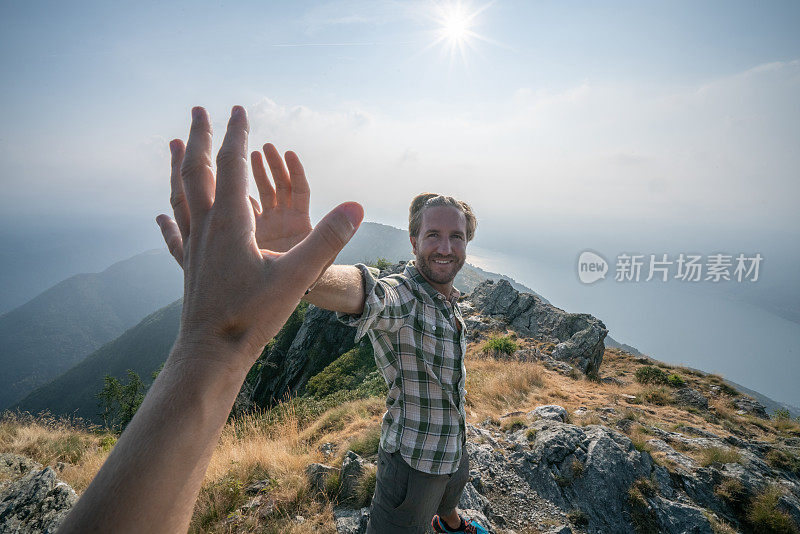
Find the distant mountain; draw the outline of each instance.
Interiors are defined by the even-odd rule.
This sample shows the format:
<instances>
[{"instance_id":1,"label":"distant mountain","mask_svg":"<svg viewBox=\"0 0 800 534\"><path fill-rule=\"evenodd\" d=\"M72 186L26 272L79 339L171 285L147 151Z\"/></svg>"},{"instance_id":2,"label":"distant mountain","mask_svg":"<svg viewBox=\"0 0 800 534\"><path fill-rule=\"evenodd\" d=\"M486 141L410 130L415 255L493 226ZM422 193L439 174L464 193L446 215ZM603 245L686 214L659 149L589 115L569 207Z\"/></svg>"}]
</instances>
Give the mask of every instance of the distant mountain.
<instances>
[{"instance_id":1,"label":"distant mountain","mask_svg":"<svg viewBox=\"0 0 800 534\"><path fill-rule=\"evenodd\" d=\"M180 300L148 316L137 325L115 340L100 347L82 361L54 380L33 391L14 407L19 409L36 413L47 409L55 414L71 414L97 421L95 394L103 387L103 375L110 374L124 380L126 369L134 369L145 381L157 369L166 358L178 332L180 313ZM350 264L365 261L369 262L382 257L394 262L400 259L412 259L407 233L390 226L368 222L363 224L356 235L338 257L335 263ZM463 291L470 292L484 279L507 279L517 290L533 293L533 291L503 275L489 272L467 264L456 278L455 285ZM159 251L158 257L167 261L158 265L163 275L178 269L166 252ZM151 272L150 278L157 280L160 276Z\"/></svg>"},{"instance_id":2,"label":"distant mountain","mask_svg":"<svg viewBox=\"0 0 800 534\"><path fill-rule=\"evenodd\" d=\"M108 374L126 381L126 369L132 369L148 384L151 375L166 359L178 333L182 303L180 299L148 316L135 326L113 341L104 345L59 377L29 394L14 408L36 414L45 410L57 415L73 415L99 423L96 394L103 388L103 377Z\"/></svg>"},{"instance_id":3,"label":"distant mountain","mask_svg":"<svg viewBox=\"0 0 800 534\"><path fill-rule=\"evenodd\" d=\"M114 339L148 314L181 296L182 290L182 273L166 250L151 250L115 264L100 273L76 275L61 282L20 307L0 316L0 409L12 405L34 389L66 371L103 344Z\"/></svg>"}]
</instances>

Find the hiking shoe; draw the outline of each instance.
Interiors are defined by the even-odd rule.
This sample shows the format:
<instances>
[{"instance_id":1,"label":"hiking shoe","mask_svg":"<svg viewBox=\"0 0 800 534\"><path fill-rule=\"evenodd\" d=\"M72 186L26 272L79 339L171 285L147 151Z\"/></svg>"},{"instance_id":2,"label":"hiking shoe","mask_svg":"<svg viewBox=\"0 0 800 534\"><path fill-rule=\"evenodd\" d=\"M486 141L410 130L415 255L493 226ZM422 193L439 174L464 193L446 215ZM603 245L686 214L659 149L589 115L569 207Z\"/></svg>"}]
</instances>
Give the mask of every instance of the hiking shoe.
<instances>
[{"instance_id":1,"label":"hiking shoe","mask_svg":"<svg viewBox=\"0 0 800 534\"><path fill-rule=\"evenodd\" d=\"M460 516L461 523L458 528L454 530L447 527L446 523L440 519L438 515L434 515L431 525L433 529L436 533L455 533L478 534L488 534L487 530L477 523L468 519L466 520Z\"/></svg>"}]
</instances>

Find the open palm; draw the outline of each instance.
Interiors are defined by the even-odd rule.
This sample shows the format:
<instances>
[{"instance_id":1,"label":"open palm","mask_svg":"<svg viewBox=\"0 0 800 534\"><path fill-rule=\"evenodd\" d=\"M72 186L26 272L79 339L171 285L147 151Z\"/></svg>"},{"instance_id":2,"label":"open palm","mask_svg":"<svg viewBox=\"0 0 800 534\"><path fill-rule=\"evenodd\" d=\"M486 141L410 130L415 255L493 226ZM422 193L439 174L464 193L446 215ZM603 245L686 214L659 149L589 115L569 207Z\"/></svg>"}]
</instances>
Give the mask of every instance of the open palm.
<instances>
[{"instance_id":1,"label":"open palm","mask_svg":"<svg viewBox=\"0 0 800 534\"><path fill-rule=\"evenodd\" d=\"M258 188L261 206L254 198L250 197L255 217L255 236L259 248L279 252L285 252L304 239L312 230L309 214L310 188L302 166L296 154L290 151L285 154L285 163L274 145L268 143L262 148L275 186L270 183L261 153L257 151L251 152L251 162L253 174Z\"/></svg>"}]
</instances>

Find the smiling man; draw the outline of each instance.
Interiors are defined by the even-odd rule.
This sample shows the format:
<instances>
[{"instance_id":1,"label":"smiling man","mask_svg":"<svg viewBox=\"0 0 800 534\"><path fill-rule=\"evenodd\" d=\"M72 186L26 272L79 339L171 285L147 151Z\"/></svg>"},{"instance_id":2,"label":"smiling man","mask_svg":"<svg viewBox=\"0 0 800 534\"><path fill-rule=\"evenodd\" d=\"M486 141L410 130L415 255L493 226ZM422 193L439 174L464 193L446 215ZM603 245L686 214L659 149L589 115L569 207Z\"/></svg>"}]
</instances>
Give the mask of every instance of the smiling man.
<instances>
[{"instance_id":1,"label":"smiling man","mask_svg":"<svg viewBox=\"0 0 800 534\"><path fill-rule=\"evenodd\" d=\"M340 320L357 328L356 340L367 334L374 348L376 362L388 385L387 410L383 417L375 491L367 533L423 533L429 521L436 532L485 532L481 527L459 516L455 509L468 478L469 460L465 450L465 377L464 358L466 347L464 324L458 303L459 291L453 287L453 280L465 263L467 243L474 237L476 219L469 205L448 196L426 193L414 197L409 210L409 237L416 259L407 263L402 273L377 278L377 273L363 264L353 266L333 265L304 298L317 306L336 311Z\"/></svg>"}]
</instances>

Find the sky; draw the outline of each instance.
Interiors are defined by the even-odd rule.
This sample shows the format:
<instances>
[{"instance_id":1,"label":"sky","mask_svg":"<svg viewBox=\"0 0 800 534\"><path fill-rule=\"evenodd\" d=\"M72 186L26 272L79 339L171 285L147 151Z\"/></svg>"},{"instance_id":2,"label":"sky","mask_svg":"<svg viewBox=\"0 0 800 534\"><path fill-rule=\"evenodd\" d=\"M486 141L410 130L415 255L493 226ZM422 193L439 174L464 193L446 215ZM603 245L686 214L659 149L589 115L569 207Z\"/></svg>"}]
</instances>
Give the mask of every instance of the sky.
<instances>
[{"instance_id":1,"label":"sky","mask_svg":"<svg viewBox=\"0 0 800 534\"><path fill-rule=\"evenodd\" d=\"M662 2L570 1L419 2L341 0L326 2L139 2L122 5L106 2L0 2L0 266L0 312L17 305L71 273L104 268L113 262L162 244L153 218L169 211L168 140L187 137L190 107L203 104L210 112L219 142L232 105L244 105L251 120L250 149L269 141L300 154L312 187L312 219L316 220L341 201L356 200L365 206L365 219L405 228L409 199L423 191L443 192L470 202L479 219L475 245L560 266L588 247L612 257L617 251L729 253L767 251L762 288L800 296L800 211L795 207L800 196L800 6L797 2L681 1ZM460 41L446 28L467 27Z\"/></svg>"}]
</instances>

